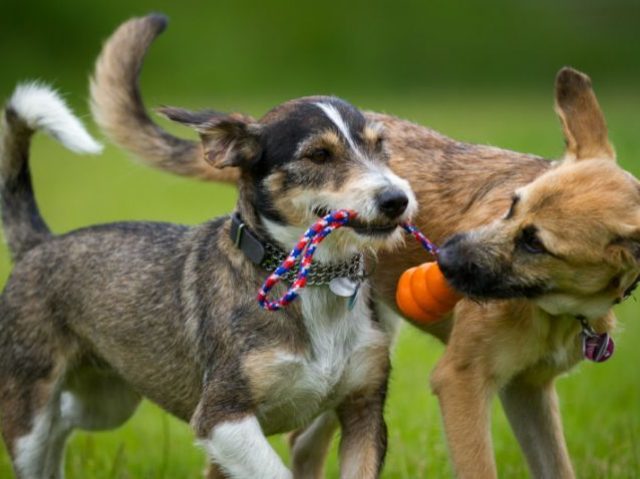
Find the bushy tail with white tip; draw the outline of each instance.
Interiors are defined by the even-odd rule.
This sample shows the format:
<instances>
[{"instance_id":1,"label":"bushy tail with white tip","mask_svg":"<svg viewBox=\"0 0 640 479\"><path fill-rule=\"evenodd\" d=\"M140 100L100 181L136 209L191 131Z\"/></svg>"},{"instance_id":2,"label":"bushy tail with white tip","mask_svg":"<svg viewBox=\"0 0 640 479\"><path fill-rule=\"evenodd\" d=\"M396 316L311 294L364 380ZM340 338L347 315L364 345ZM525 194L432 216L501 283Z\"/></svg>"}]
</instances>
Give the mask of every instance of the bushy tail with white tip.
<instances>
[{"instance_id":1,"label":"bushy tail with white tip","mask_svg":"<svg viewBox=\"0 0 640 479\"><path fill-rule=\"evenodd\" d=\"M102 152L102 146L93 139L57 93L49 87L36 83L27 83L18 86L7 103L1 119L0 148L0 199L4 231L13 259L17 260L27 251L51 236L50 231L40 214L34 197L28 161L31 138L36 131L41 130L58 140L69 149L78 153L96 154Z\"/></svg>"}]
</instances>

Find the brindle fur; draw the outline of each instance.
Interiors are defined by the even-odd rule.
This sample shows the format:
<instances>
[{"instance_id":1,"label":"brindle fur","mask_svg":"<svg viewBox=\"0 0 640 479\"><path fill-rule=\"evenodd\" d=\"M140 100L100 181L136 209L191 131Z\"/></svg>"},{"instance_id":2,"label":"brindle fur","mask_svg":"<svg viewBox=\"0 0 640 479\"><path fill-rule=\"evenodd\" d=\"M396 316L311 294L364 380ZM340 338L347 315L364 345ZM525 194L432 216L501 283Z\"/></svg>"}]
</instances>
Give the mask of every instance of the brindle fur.
<instances>
[{"instance_id":1,"label":"brindle fur","mask_svg":"<svg viewBox=\"0 0 640 479\"><path fill-rule=\"evenodd\" d=\"M432 388L439 398L456 475L462 478L494 478L496 473L490 438L489 406L493 395L498 393L534 478L573 478L574 474L565 443L554 385L555 378L581 361L578 315L587 317L597 332L613 331L615 319L609 307L620 300L638 275L638 244L640 228L640 194L637 180L616 166L605 122L588 77L567 67L559 72L556 82L556 109L563 126L567 147L563 161L551 162L539 157L486 146L458 142L421 126L387 115L369 112L366 117L384 126L391 169L410 181L421 206L415 222L433 241L444 245L442 265L450 280L464 292L474 295L476 300L461 300L452 317L434 325L417 325L446 343L446 349L431 378ZM92 84L94 112L112 119L105 128L115 142L132 151L141 150L137 138L125 138L116 132L120 123L133 120L136 132L150 131L147 123L130 114L143 109L135 81L145 53L142 47L129 53L122 47L138 37L148 42L156 32L153 18L128 21L108 43L100 58ZM321 477L323 459L335 421L325 415L308 429L292 436L293 460L306 477ZM422 249L409 241L400 253L382 253L373 283L381 303L394 310L396 281L404 270L425 260ZM170 158L171 142L165 142L166 156L142 155L153 166L170 171L192 165L178 173L212 181L234 181L234 177L207 168L201 156L194 154L187 159L178 155L175 168ZM523 236L533 231L546 250L539 253L528 252ZM118 46L123 71L108 75L104 72ZM126 103L112 103L107 96L134 91Z\"/></svg>"},{"instance_id":2,"label":"brindle fur","mask_svg":"<svg viewBox=\"0 0 640 479\"><path fill-rule=\"evenodd\" d=\"M0 182L4 228L16 264L0 298L0 426L19 478L62 477L60 465L65 441L74 428L96 430L117 427L131 415L142 397L147 397L181 420L190 422L199 441L213 443L218 425L234 426L256 416L265 435L302 428L326 410L337 415L342 431L341 461L344 478L378 478L386 450L386 429L382 415L389 369L390 335L373 310L368 282L363 282L352 311L347 300L331 293L326 285L307 288L296 303L278 313L262 311L254 298L267 273L249 261L229 237L230 217L223 217L195 227L145 222L92 226L61 235L51 235L34 201L28 165L29 140L37 128L13 109L14 96L3 116ZM217 167L238 167L242 172L237 210L251 231L287 250L316 215L316 208L335 208L343 202L359 212L358 225L368 228L395 226L396 232L362 235L347 227L337 231L317 250L318 262L352 257L355 252L392 244L399 236L397 225L416 209L408 183L390 172L377 127L352 106L337 98L315 97L286 102L257 122L245 116L190 112L169 107L163 111L167 116L196 128L202 137L201 152ZM222 461L211 473L246 477ZM403 201L390 212L382 197L390 191ZM317 103L344 119L346 132ZM283 466L275 466L278 478L291 477Z\"/></svg>"}]
</instances>

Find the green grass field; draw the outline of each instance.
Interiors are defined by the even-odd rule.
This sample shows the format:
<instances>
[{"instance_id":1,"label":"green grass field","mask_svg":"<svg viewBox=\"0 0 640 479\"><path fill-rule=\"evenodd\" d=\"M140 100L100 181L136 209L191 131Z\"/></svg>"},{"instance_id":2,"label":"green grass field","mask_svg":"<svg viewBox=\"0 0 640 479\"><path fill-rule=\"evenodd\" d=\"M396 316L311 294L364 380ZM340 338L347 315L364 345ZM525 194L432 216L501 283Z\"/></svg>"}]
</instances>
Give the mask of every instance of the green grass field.
<instances>
[{"instance_id":1,"label":"green grass field","mask_svg":"<svg viewBox=\"0 0 640 479\"><path fill-rule=\"evenodd\" d=\"M111 146L101 157L76 157L48 138L37 137L32 154L35 186L41 210L54 231L61 232L89 224L127 219L162 220L194 224L230 211L235 197L233 188L181 179L146 169ZM615 357L603 365L584 364L558 383L568 444L579 478L640 478L640 372L640 323L638 304L632 299L616 309L620 320ZM563 151L560 128L552 112L551 87L548 94L503 91L478 95L444 92L439 95L407 94L384 98L351 97L353 102L363 107L390 112L431 126L455 138L555 157ZM195 446L189 427L169 417L152 404L145 403L130 422L116 431L94 434L76 433L67 450L67 476L72 479L146 478L151 479L198 478L205 464L204 456ZM407 326L403 329L393 356L393 369L387 413L389 428L389 449L383 478L451 477L436 399L428 391L428 376L443 349L435 340ZM608 118L612 138L623 166L640 175L640 137L638 133L640 96L618 93L601 92L600 99ZM492 425L499 475L508 478L528 477L517 445L497 404ZM233 106L256 115L284 98L237 100ZM150 104L165 102L191 106L231 108L231 103L210 105L202 98L151 99ZM4 243L0 247L0 285L11 271ZM0 449L0 478L11 477L11 468L5 451ZM338 477L335 448L330 458L327 477ZM275 437L272 442L285 457L287 453L284 438Z\"/></svg>"}]
</instances>

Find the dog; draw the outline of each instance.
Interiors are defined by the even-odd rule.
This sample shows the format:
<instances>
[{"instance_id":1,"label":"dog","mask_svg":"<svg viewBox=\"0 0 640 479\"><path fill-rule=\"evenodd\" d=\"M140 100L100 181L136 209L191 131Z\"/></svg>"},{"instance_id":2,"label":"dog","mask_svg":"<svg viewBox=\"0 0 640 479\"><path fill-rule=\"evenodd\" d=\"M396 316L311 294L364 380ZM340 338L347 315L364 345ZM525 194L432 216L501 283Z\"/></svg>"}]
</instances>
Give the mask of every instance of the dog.
<instances>
[{"instance_id":1,"label":"dog","mask_svg":"<svg viewBox=\"0 0 640 479\"><path fill-rule=\"evenodd\" d=\"M588 76L565 66L556 77L556 109L562 124L567 147L563 158L554 161L497 148L455 141L427 128L387 115L365 111L366 119L384 125L391 170L409 181L420 205L415 223L441 247L437 261L449 282L468 297L459 302L453 314L439 323L418 326L447 345L431 376L431 386L440 403L448 445L456 475L461 478L493 478L497 476L490 435L490 403L497 393L534 478L574 478L574 473L563 434L554 380L583 359L583 337L610 333L616 325L611 307L628 296L638 281L640 270L640 182L616 165L614 150L608 139L606 123ZM91 85L94 118L111 139L152 166L172 173L212 181L235 182L238 174L229 169L217 170L208 164L195 143L172 136L151 121L142 102L137 80L147 48L167 24L163 19L151 16L128 21L107 41L98 60ZM400 314L395 304L395 288L401 272L425 260L424 253L417 245L408 242L400 252L382 252L373 279L373 295L385 317ZM294 463L308 463L306 477L322 477L322 463L336 423L326 414L290 438Z\"/></svg>"},{"instance_id":2,"label":"dog","mask_svg":"<svg viewBox=\"0 0 640 479\"><path fill-rule=\"evenodd\" d=\"M18 87L4 109L0 159L0 193L4 229L15 265L0 299L0 427L18 479L61 478L65 440L74 429L99 430L116 427L129 418L143 396L188 423L213 462L215 474L233 478L302 478L304 470L286 468L264 436L299 429L328 413L343 431L340 452L342 477L360 479L379 477L387 447L383 409L389 372L390 336L373 303L366 278L369 253L395 245L402 237L400 225L414 214L417 204L408 183L389 170L383 129L350 104L335 97L307 97L280 104L258 121L242 115L164 107L164 116L199 131L203 153L215 167L240 169L240 193L235 213L195 227L139 222L92 226L61 235L52 235L40 215L33 195L28 162L30 138L41 129L72 150L90 153L100 149L56 93L44 85L28 84ZM319 246L306 289L300 290L300 300L277 313L262 310L255 298L266 275L265 264L285 255L320 213L341 208L353 209L358 215ZM352 294L333 293L330 280L351 281Z\"/></svg>"}]
</instances>

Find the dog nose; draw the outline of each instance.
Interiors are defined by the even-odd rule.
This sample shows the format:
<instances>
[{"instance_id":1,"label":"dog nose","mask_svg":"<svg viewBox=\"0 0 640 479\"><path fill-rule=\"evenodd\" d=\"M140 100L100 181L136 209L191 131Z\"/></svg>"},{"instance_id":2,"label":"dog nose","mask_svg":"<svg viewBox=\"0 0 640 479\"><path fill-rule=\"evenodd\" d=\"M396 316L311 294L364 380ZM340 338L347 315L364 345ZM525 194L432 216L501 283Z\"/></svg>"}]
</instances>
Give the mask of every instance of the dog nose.
<instances>
[{"instance_id":1,"label":"dog nose","mask_svg":"<svg viewBox=\"0 0 640 479\"><path fill-rule=\"evenodd\" d=\"M378 207L382 213L390 219L394 219L402 215L408 206L409 200L408 196L403 191L396 189L389 189L391 190L386 190L379 194L376 199L377 201Z\"/></svg>"},{"instance_id":2,"label":"dog nose","mask_svg":"<svg viewBox=\"0 0 640 479\"><path fill-rule=\"evenodd\" d=\"M437 262L441 270L447 279L452 279L461 275L469 275L474 276L477 272L477 267L473 262L469 260L467 251L463 244L464 235L460 234L456 234L445 241L443 245L439 249Z\"/></svg>"}]
</instances>

